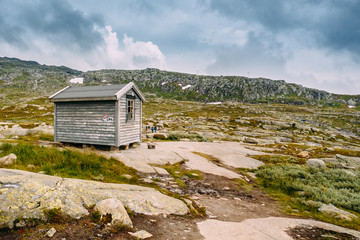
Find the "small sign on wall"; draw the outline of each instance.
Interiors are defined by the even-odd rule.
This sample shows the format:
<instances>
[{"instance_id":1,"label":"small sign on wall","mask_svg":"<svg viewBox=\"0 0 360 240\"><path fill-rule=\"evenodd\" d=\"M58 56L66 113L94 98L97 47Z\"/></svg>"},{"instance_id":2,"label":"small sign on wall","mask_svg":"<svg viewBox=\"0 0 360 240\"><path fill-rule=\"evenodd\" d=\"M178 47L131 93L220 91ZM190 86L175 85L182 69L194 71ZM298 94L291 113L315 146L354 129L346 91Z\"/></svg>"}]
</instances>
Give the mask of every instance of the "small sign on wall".
<instances>
[{"instance_id":1,"label":"small sign on wall","mask_svg":"<svg viewBox=\"0 0 360 240\"><path fill-rule=\"evenodd\" d=\"M104 113L102 120L104 122L113 122L113 118L111 117L109 117L105 114Z\"/></svg>"}]
</instances>

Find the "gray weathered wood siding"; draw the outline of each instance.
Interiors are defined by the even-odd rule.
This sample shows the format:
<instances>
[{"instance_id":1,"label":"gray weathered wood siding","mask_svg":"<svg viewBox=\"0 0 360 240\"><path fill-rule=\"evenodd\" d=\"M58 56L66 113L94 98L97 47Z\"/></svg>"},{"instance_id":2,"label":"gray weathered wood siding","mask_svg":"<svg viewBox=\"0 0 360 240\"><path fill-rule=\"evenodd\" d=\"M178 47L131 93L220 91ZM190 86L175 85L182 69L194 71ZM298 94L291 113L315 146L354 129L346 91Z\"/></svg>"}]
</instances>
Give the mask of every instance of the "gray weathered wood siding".
<instances>
[{"instance_id":1,"label":"gray weathered wood siding","mask_svg":"<svg viewBox=\"0 0 360 240\"><path fill-rule=\"evenodd\" d=\"M118 145L126 145L137 142L141 142L142 115L142 102L132 89L131 89L118 100L118 108L119 114L118 125L119 129L118 138ZM127 121L127 100L126 95L132 95L133 93L135 97L135 101L134 105L135 109L135 119Z\"/></svg>"},{"instance_id":2,"label":"gray weathered wood siding","mask_svg":"<svg viewBox=\"0 0 360 240\"><path fill-rule=\"evenodd\" d=\"M116 146L117 144L115 124L116 118L115 113L116 105L116 101L92 101L88 102L59 102L55 103L55 141L100 145ZM105 113L109 117L113 118L113 122L107 122L102 120Z\"/></svg>"}]
</instances>

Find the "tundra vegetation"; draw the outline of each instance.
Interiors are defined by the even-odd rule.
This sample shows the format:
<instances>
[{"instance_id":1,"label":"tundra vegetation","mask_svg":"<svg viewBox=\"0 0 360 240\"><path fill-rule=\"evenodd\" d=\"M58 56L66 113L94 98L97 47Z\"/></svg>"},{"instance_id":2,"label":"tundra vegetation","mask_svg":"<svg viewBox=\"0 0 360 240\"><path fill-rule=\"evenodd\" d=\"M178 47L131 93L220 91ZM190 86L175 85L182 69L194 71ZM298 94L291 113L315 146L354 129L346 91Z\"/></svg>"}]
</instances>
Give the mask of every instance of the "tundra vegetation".
<instances>
[{"instance_id":1,"label":"tundra vegetation","mask_svg":"<svg viewBox=\"0 0 360 240\"><path fill-rule=\"evenodd\" d=\"M284 204L284 212L291 214L312 217L352 228L359 229L360 223L357 218L351 221L330 217L318 211L318 206L309 204L309 200L333 205L350 212L360 217L359 201L360 179L359 161L360 153L360 113L358 108L315 106L299 106L280 104L249 104L230 102L215 104L148 97L148 101L144 104L143 125L156 125L161 127L161 132L166 133L167 138L157 141L235 141L247 143L250 148L263 151L263 155L252 156L266 164L257 170L240 170L244 173L255 172L258 178L255 184L260 186ZM8 167L37 172L42 171L48 174L69 177L100 180L106 182L113 182L139 184L138 177L135 170L127 167L114 159L107 159L92 153L90 148L84 152L74 149L38 146L37 142L52 141L52 135L35 133L16 137L12 136L4 137L0 152L1 157L13 152L20 160ZM22 128L29 129L40 126L43 121L47 124L53 123L52 104L44 97L26 96L22 95L21 99L15 98L14 103L10 105L9 95L1 101L2 110L0 118L2 128L6 130L18 125ZM200 172L181 171L180 164L163 166L174 178L179 185L183 187L182 176L195 174L196 178L202 177ZM307 166L306 162L308 158L324 159L327 168L321 169ZM297 157L302 150L308 152L309 158ZM144 135L144 141L152 141L151 132ZM209 156L203 156L218 165L218 159L213 159ZM127 174L132 175L130 179L122 176ZM14 145L9 143L19 143Z\"/></svg>"},{"instance_id":2,"label":"tundra vegetation","mask_svg":"<svg viewBox=\"0 0 360 240\"><path fill-rule=\"evenodd\" d=\"M332 96L325 92L317 92L291 85L286 86L287 94L275 93L264 97L258 91L253 99L236 99L232 93L221 95L221 91L242 81L227 77L220 87L208 92L198 93L195 87L201 87L202 83L212 90L213 79L202 76L168 73L153 69L125 72L108 70L84 73L67 68L59 69L50 67L38 70L39 79L34 78L36 72L28 69L39 66L32 61L13 71L13 65L0 65L3 77L0 89L0 142L0 157L13 153L19 158L15 163L4 167L12 168L72 178L90 179L98 181L137 184L147 184L139 181L139 173L114 159L100 156L91 148L81 150L70 147L65 148L42 146L46 142L54 140L51 131L53 121L53 105L47 98L54 86L58 89L66 85L66 79L83 76L87 84L101 84L100 79L107 79L106 83L117 83L121 77L129 81L134 80L146 91L147 101L143 107L143 125L157 125L164 137L156 141L235 141L247 144L249 148L264 152L263 155L251 156L266 164L257 170L237 169L233 170L251 177L255 173L257 178L247 183L236 180L240 187L248 188L252 186L260 187L282 203L284 213L313 218L360 230L360 108L358 96ZM186 187L182 179L185 176L195 179L201 179L203 175L199 172L186 170L179 164L160 166L168 170L180 187ZM359 217L350 220L330 216L318 210L320 204L331 204ZM307 165L308 159L320 159L326 164L324 169ZM183 91L180 85L191 84L190 78L198 79L197 85ZM221 164L217 159L203 153L193 152L217 164ZM144 131L144 141L153 141L154 134ZM306 152L306 157L299 157L300 152ZM263 80L261 86L267 86L268 81ZM277 82L273 87L283 85L283 82ZM349 108L349 102L358 106ZM142 86L140 79L145 76L145 80ZM47 131L34 131L47 127ZM251 96L251 90L244 95ZM304 91L299 96L296 91ZM156 187L156 183L146 185ZM219 101L211 104L207 101ZM193 101L182 101L178 99L184 99Z\"/></svg>"}]
</instances>

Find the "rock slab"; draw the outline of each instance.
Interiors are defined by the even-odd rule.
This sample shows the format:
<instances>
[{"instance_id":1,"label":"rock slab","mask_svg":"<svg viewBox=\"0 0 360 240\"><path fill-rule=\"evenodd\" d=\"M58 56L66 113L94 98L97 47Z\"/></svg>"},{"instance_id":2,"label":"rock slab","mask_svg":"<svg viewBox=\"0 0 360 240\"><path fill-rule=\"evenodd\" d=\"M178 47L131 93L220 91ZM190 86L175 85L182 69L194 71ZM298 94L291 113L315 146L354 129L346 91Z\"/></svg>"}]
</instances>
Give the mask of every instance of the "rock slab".
<instances>
[{"instance_id":1,"label":"rock slab","mask_svg":"<svg viewBox=\"0 0 360 240\"><path fill-rule=\"evenodd\" d=\"M124 206L128 207L131 211L148 215L169 214L183 215L190 212L185 203L180 200L172 198L163 194L152 188L143 187L134 185L122 184L104 183L86 180L71 179L52 176L11 169L0 169L0 228L8 227L13 228L15 219L26 219L33 218L46 220L43 210L50 209L60 208L62 213L77 219L89 214L87 208L93 206L104 199L115 198L121 201Z\"/></svg>"}]
</instances>

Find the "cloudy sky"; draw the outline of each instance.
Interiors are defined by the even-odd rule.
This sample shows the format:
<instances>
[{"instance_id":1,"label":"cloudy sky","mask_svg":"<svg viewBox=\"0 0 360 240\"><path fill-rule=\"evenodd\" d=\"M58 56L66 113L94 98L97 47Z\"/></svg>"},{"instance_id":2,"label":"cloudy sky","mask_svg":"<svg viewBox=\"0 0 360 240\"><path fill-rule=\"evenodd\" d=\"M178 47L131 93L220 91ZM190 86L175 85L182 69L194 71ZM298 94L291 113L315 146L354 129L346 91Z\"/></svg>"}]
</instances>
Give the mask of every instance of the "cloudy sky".
<instances>
[{"instance_id":1,"label":"cloudy sky","mask_svg":"<svg viewBox=\"0 0 360 240\"><path fill-rule=\"evenodd\" d=\"M280 79L310 87L337 93L360 94L360 0L354 0L270 0L122 0L27 0L0 0L0 56L16 57L26 60L35 60L42 64L55 65L63 65L84 71L107 68L116 69L140 69L152 67L164 70L209 75L234 75Z\"/></svg>"}]
</instances>

